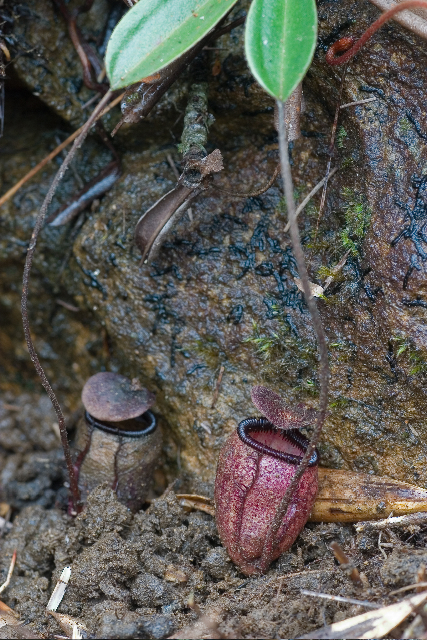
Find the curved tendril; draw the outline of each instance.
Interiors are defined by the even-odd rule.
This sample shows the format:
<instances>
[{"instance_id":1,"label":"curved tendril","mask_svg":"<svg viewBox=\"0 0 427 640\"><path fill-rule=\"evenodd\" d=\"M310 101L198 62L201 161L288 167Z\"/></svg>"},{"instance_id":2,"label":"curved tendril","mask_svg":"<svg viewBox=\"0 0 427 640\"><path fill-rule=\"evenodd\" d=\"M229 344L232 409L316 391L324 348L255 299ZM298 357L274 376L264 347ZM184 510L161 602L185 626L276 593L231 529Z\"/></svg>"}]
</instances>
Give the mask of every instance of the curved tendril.
<instances>
[{"instance_id":1,"label":"curved tendril","mask_svg":"<svg viewBox=\"0 0 427 640\"><path fill-rule=\"evenodd\" d=\"M342 38L333 44L329 49L325 58L328 64L334 66L341 65L347 62L357 54L364 45L374 34L378 30L389 20L396 14L404 10L415 8L423 8L427 9L427 0L406 0L393 7L381 15L364 33L357 41L352 37L348 37ZM347 51L343 55L337 56L336 54L344 52Z\"/></svg>"}]
</instances>

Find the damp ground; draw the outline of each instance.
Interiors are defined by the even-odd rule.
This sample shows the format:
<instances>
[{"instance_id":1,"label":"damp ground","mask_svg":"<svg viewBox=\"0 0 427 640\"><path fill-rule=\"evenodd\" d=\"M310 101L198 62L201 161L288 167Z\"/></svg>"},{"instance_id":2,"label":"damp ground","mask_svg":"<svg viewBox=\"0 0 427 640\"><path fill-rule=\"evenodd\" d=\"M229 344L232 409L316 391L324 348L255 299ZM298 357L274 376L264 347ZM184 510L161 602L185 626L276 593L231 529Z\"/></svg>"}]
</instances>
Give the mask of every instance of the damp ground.
<instances>
[{"instance_id":1,"label":"damp ground","mask_svg":"<svg viewBox=\"0 0 427 640\"><path fill-rule=\"evenodd\" d=\"M403 599L401 594L389 596L390 591L415 583L421 566L427 564L427 532L419 527L382 534L380 542L378 532L356 534L353 525L333 524L308 524L290 550L279 558L264 576L247 578L234 566L220 542L213 516L199 511L189 511L181 505L175 494L192 492L212 497L212 486L191 481L183 474L157 498L154 493L142 510L134 514L118 501L110 486L100 485L90 496L85 509L76 519L67 515L64 465L48 400L45 396L4 394L0 408L0 445L4 452L0 465L4 522L1 535L0 583L5 580L13 550L17 549L17 562L10 584L2 594L2 600L17 613L24 626L0 628L0 638L64 636L64 631L46 610L50 595L64 567L71 566L71 579L58 612L68 615L85 625L87 638L165 638L169 637L244 638L295 638L325 625L368 611L364 606L325 600L317 596L302 595L301 590L342 596L384 605ZM361 573L362 584L354 584L350 577L351 566L343 569L334 558L329 545L338 542ZM6 514L4 502L10 506L10 517ZM402 637L399 629L391 637ZM162 490L158 480L157 493Z\"/></svg>"}]
</instances>

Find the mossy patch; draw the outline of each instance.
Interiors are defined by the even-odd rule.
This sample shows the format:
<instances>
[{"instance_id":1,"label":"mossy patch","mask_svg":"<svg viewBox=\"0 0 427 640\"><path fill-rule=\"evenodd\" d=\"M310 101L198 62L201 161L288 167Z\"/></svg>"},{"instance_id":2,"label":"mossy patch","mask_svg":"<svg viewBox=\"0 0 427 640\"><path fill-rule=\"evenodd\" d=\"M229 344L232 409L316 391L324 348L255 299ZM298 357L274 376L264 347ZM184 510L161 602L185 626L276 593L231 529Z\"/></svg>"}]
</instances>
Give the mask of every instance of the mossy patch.
<instances>
[{"instance_id":1,"label":"mossy patch","mask_svg":"<svg viewBox=\"0 0 427 640\"><path fill-rule=\"evenodd\" d=\"M317 368L317 351L315 343L295 335L283 315L278 315L278 331L262 330L254 320L252 334L244 342L252 344L262 363L261 372L267 380L271 379L277 382L285 380L293 386L314 395L318 394L318 381L312 377Z\"/></svg>"},{"instance_id":2,"label":"mossy patch","mask_svg":"<svg viewBox=\"0 0 427 640\"><path fill-rule=\"evenodd\" d=\"M337 134L336 139L337 146L341 149L344 148L344 144L345 140L348 136L347 132L343 126L341 126Z\"/></svg>"},{"instance_id":3,"label":"mossy patch","mask_svg":"<svg viewBox=\"0 0 427 640\"><path fill-rule=\"evenodd\" d=\"M344 187L341 194L345 202L343 208L345 219L345 227L340 234L340 239L345 250L350 250L352 254L356 256L360 253L361 245L369 225L372 213L368 206L361 195L356 193L352 188Z\"/></svg>"},{"instance_id":4,"label":"mossy patch","mask_svg":"<svg viewBox=\"0 0 427 640\"><path fill-rule=\"evenodd\" d=\"M427 361L423 352L415 346L414 342L408 337L401 335L396 335L391 338L390 344L395 360L399 367L404 369L408 375L415 376L423 376L427 375Z\"/></svg>"}]
</instances>

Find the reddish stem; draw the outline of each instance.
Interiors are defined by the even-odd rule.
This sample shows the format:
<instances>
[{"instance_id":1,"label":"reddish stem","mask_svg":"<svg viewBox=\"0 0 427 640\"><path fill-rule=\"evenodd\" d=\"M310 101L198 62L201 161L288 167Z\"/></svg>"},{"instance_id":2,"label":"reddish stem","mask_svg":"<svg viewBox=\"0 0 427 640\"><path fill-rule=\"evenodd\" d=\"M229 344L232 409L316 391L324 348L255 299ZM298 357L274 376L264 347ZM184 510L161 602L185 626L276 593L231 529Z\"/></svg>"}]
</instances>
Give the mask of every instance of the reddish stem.
<instances>
[{"instance_id":1,"label":"reddish stem","mask_svg":"<svg viewBox=\"0 0 427 640\"><path fill-rule=\"evenodd\" d=\"M396 14L404 10L415 8L423 8L427 9L427 0L406 0L385 12L367 29L360 39L355 42L353 37L348 37L342 38L333 44L328 51L325 58L328 64L335 66L343 64L349 61L353 56L357 54L364 45L374 34L378 30L389 20ZM344 55L336 57L336 54L347 51Z\"/></svg>"},{"instance_id":2,"label":"reddish stem","mask_svg":"<svg viewBox=\"0 0 427 640\"><path fill-rule=\"evenodd\" d=\"M58 185L74 156L86 137L90 129L105 106L111 99L113 92L109 91L101 100L85 124L55 177L46 196L38 215L28 249L24 269L21 308L24 332L30 357L45 389L51 401L57 416L64 455L70 482L71 503L74 515L82 510L78 480L74 467L68 441L65 419L56 395L47 378L39 359L31 336L28 312L28 303L29 281L34 254L39 233L43 226L48 207L51 202Z\"/></svg>"},{"instance_id":3,"label":"reddish stem","mask_svg":"<svg viewBox=\"0 0 427 640\"><path fill-rule=\"evenodd\" d=\"M88 43L86 43L76 23L77 17L80 13L88 11L93 4L93 0L87 0L82 6L72 13L68 9L63 0L55 0L56 4L65 18L69 32L70 37L82 64L83 72L83 80L86 87L92 90L98 91L105 95L108 88L105 84L101 84L92 79L92 66L97 75L102 68L102 63L98 60L96 55Z\"/></svg>"}]
</instances>

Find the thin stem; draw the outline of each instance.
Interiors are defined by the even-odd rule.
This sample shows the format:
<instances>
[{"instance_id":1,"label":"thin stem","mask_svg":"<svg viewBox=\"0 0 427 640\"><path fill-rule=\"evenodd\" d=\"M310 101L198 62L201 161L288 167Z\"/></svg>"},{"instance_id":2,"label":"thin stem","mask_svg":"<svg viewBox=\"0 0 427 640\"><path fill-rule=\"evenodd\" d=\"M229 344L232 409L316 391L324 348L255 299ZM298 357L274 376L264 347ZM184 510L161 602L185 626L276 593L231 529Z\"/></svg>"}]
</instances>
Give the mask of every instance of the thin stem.
<instances>
[{"instance_id":1,"label":"thin stem","mask_svg":"<svg viewBox=\"0 0 427 640\"><path fill-rule=\"evenodd\" d=\"M315 185L315 186L309 193L306 197L296 209L295 216L297 217L304 209L308 203L321 188L324 184L326 180L327 176L325 174L325 177ZM334 167L329 174L329 179L333 177L338 170L338 167ZM285 232L289 231L290 225L288 221L284 229Z\"/></svg>"},{"instance_id":2,"label":"thin stem","mask_svg":"<svg viewBox=\"0 0 427 640\"><path fill-rule=\"evenodd\" d=\"M318 345L320 363L319 367L320 387L319 412L313 434L304 456L276 512L267 534L258 568L261 572L265 572L271 562L275 547L278 532L285 518L294 493L302 476L307 468L310 459L319 440L326 413L328 396L329 370L327 344L322 322L315 301L310 292L310 285L296 219L296 209L293 194L293 186L288 153L288 146L284 115L284 105L283 101L277 101L279 117L279 147L282 173L293 251L304 292L306 302L310 312Z\"/></svg>"},{"instance_id":3,"label":"thin stem","mask_svg":"<svg viewBox=\"0 0 427 640\"><path fill-rule=\"evenodd\" d=\"M427 9L427 0L406 0L393 7L381 15L364 33L360 39L355 42L352 38L343 38L332 45L326 55L326 61L331 65L340 65L349 61L364 45L374 34L381 27L396 14L407 9L416 8L423 8ZM336 58L336 53L348 49L346 53Z\"/></svg>"},{"instance_id":4,"label":"thin stem","mask_svg":"<svg viewBox=\"0 0 427 640\"><path fill-rule=\"evenodd\" d=\"M57 398L46 376L37 354L31 337L28 313L28 301L29 279L38 236L43 224L48 207L65 172L69 166L76 152L83 142L97 117L112 96L112 92L108 91L92 113L78 136L55 177L46 196L38 215L27 253L23 277L23 287L21 301L21 310L25 337L32 362L51 401L57 416L60 432L61 440L70 481L71 502L74 513L81 511L80 496L77 477L73 464L66 430L65 419Z\"/></svg>"},{"instance_id":5,"label":"thin stem","mask_svg":"<svg viewBox=\"0 0 427 640\"><path fill-rule=\"evenodd\" d=\"M330 171L334 149L336 133L343 92L344 82L347 70L347 66L346 64L342 75L339 94L331 133L331 137L329 149L329 156L325 180L317 220L314 238L314 241L316 241L322 214L325 202L327 189L330 173Z\"/></svg>"}]
</instances>

